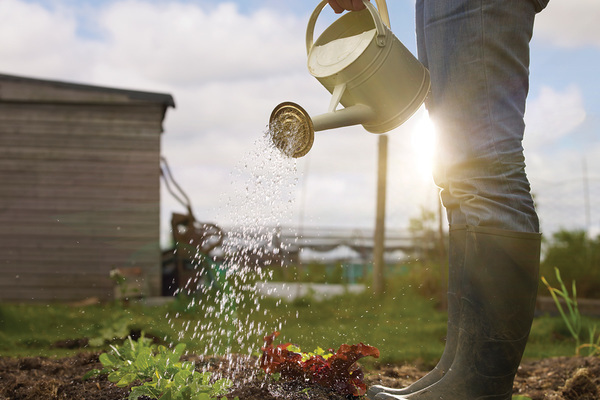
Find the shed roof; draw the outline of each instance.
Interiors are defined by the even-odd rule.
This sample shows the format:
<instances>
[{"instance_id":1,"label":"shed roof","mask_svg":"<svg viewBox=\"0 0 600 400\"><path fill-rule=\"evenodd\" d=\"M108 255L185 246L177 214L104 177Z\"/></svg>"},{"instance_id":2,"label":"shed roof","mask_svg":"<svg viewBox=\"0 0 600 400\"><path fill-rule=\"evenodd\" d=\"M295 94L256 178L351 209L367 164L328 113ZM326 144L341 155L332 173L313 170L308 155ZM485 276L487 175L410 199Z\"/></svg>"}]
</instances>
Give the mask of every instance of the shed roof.
<instances>
[{"instance_id":1,"label":"shed roof","mask_svg":"<svg viewBox=\"0 0 600 400\"><path fill-rule=\"evenodd\" d=\"M89 85L59 81L0 74L0 101L36 102L101 103L154 103L161 104L166 107L175 107L174 99L170 94L130 90Z\"/></svg>"}]
</instances>

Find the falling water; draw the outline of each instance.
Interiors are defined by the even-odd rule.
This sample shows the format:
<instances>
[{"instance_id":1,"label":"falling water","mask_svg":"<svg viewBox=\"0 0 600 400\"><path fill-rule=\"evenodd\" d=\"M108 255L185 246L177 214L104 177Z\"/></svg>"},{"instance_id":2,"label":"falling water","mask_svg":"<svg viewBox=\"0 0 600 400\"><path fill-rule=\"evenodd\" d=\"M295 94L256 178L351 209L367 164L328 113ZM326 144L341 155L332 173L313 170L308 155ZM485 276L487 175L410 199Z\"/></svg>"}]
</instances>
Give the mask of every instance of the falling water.
<instances>
[{"instance_id":1,"label":"falling water","mask_svg":"<svg viewBox=\"0 0 600 400\"><path fill-rule=\"evenodd\" d=\"M233 173L234 195L224 201L218 219L230 219L235 216L236 226L232 229L226 229L226 237L222 246L224 252L222 264L213 263L214 284L199 287L187 308L197 310L196 319L180 318L179 312L167 315L173 328L179 331L179 341L188 335L200 343L205 343L205 347L198 352L207 356L225 354L230 374L235 376L251 356L259 351L261 343L255 339L282 327L280 321L274 326L266 326L253 318L268 313L261 305L262 298L255 287L255 283L269 279L270 260L277 259L286 249L286 245L281 243L282 222L291 215L298 179L295 159L288 158L272 146L268 134L257 141ZM206 275L209 271L205 268L198 268L198 275ZM239 362L235 362L233 352L244 357ZM204 255L196 254L199 265ZM237 311L244 306L244 313Z\"/></svg>"}]
</instances>

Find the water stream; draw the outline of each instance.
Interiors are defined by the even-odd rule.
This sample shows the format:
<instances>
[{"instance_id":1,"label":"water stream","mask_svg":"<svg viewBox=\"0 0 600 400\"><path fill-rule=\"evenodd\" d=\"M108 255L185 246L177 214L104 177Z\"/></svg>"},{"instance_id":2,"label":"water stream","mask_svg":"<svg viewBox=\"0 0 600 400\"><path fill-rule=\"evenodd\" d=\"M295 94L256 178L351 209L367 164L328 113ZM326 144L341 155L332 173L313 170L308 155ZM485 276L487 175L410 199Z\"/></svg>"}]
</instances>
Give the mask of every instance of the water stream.
<instances>
[{"instance_id":1,"label":"water stream","mask_svg":"<svg viewBox=\"0 0 600 400\"><path fill-rule=\"evenodd\" d=\"M179 341L186 337L204 344L204 348L196 352L205 355L226 355L231 373L235 376L235 368L242 368L241 363L235 363L233 353L248 357L260 351L261 341L256 339L281 329L283 321L276 322L274 326L265 326L264 317L268 311L262 304L264 297L256 287L256 283L269 280L271 266L286 249L280 242L280 230L282 223L288 221L293 210L298 180L296 160L285 156L271 145L269 138L265 135L254 144L232 174L234 195L223 200L216 220L235 220L235 226L224 228L226 236L222 246L223 254L218 263L212 263L212 267L199 268L198 273L204 275L210 272L213 276L212 284L203 284L195 293L182 293L191 296L185 310L168 314L172 328L179 332ZM206 255L197 254L198 264ZM192 317L185 318L184 313L191 313Z\"/></svg>"}]
</instances>

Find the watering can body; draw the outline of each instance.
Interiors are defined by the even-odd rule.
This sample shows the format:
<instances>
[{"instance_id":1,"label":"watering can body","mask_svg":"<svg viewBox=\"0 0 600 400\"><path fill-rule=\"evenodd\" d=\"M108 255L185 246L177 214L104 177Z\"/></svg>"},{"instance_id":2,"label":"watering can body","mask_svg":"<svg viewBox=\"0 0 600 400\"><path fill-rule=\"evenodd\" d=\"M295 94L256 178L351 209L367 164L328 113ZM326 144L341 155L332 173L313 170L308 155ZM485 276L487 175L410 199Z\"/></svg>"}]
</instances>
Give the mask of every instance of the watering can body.
<instances>
[{"instance_id":1,"label":"watering can body","mask_svg":"<svg viewBox=\"0 0 600 400\"><path fill-rule=\"evenodd\" d=\"M307 61L308 70L332 95L327 113L311 117L299 105L288 102L280 104L271 114L270 129L274 144L286 154L296 158L305 155L312 146L314 132L329 129L360 124L370 133L385 133L397 127L407 120L423 103L429 91L430 83L428 71L393 34L383 22L375 7L366 0L364 10L344 14L332 24L313 42L315 22L328 1L323 0L314 11L309 20L306 33Z\"/></svg>"}]
</instances>

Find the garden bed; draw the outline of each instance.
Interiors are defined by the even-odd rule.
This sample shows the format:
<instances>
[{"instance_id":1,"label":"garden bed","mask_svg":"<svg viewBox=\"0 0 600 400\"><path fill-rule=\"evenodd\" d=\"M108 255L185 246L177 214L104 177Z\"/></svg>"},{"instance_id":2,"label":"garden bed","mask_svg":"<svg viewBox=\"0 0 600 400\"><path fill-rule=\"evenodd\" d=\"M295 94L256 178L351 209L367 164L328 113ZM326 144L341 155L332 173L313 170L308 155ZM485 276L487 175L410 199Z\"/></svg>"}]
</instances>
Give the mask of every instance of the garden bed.
<instances>
[{"instance_id":1,"label":"garden bed","mask_svg":"<svg viewBox=\"0 0 600 400\"><path fill-rule=\"evenodd\" d=\"M0 400L52 399L87 400L114 400L127 399L129 388L118 388L103 376L95 377L82 382L83 375L91 369L102 367L98 360L99 353L80 353L75 356L63 358L46 358L40 357L12 358L0 357ZM561 357L545 359L538 361L525 361L520 368L515 383L515 394L525 395L534 400L600 400L600 357ZM281 399L340 400L345 398L331 392L325 388L306 386L288 382L267 381L263 378L254 378L243 384L236 387L233 394L243 400L277 400ZM387 365L378 367L366 373L365 381L369 384L383 384L389 386L402 386L410 383L426 373L425 369L412 366ZM205 359L195 358L196 363L216 372L221 368L229 369L224 359ZM237 382L245 381L244 376L250 376L254 370L249 364L238 370Z\"/></svg>"}]
</instances>

